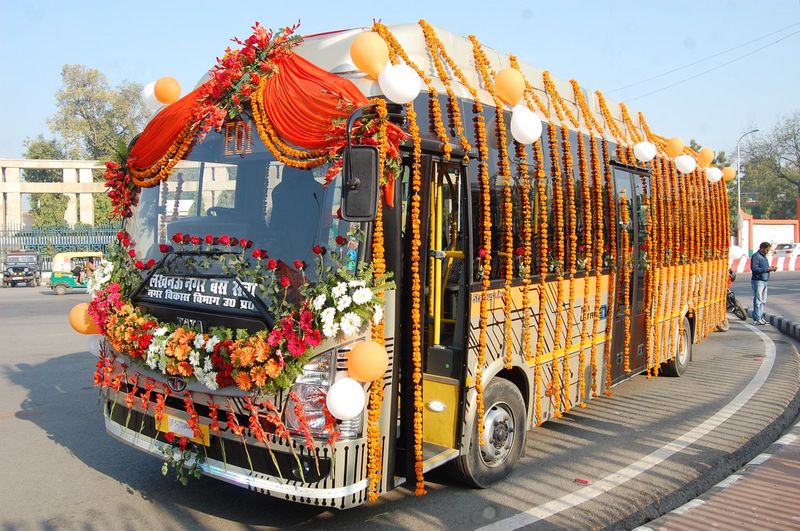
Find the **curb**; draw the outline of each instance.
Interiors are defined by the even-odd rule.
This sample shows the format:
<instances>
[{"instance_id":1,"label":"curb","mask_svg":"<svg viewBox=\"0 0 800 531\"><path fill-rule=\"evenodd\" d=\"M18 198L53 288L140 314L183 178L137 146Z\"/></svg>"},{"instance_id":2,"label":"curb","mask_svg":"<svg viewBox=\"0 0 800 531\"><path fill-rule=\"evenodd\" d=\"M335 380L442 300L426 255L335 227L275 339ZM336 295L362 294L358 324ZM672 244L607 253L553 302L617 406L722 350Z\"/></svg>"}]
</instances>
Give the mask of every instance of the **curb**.
<instances>
[{"instance_id":1,"label":"curb","mask_svg":"<svg viewBox=\"0 0 800 531\"><path fill-rule=\"evenodd\" d=\"M799 341L800 341L800 323L788 319L782 316L771 314L765 312L764 317L770 324L784 334L790 336ZM744 308L749 317L752 317L750 308Z\"/></svg>"},{"instance_id":2,"label":"curb","mask_svg":"<svg viewBox=\"0 0 800 531\"><path fill-rule=\"evenodd\" d=\"M665 494L659 499L639 509L604 528L609 531L620 529L639 529L639 531L654 531L647 527L647 523L666 515L708 492L715 486L742 468L772 445L790 428L797 423L800 415L800 384L792 397L789 401L782 413L778 414L765 428L744 440L739 448L720 456L702 473L679 488ZM781 325L797 332L800 325L778 316L765 314L765 318L777 328L776 322L780 317ZM794 352L795 357L800 358L800 352L795 345L788 345ZM791 336L800 340L799 333ZM745 309L749 316L749 310Z\"/></svg>"}]
</instances>

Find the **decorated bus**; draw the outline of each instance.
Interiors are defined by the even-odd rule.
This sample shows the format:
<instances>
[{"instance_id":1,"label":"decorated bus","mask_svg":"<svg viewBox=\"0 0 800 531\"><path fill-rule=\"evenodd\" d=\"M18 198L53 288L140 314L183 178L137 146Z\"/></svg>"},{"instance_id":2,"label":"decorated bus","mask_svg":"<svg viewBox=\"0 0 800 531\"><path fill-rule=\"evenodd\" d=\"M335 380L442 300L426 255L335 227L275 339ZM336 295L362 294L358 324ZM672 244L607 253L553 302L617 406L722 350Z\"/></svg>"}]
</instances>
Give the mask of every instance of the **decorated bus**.
<instances>
[{"instance_id":1,"label":"decorated bus","mask_svg":"<svg viewBox=\"0 0 800 531\"><path fill-rule=\"evenodd\" d=\"M524 450L527 431L613 391L612 387L636 374L681 376L690 362L692 347L725 323L728 225L722 170L710 166L714 152L696 152L651 130L643 116L584 88L483 46L475 37L462 38L423 22L356 29L299 37L296 26L272 31L258 24L221 57L203 82L183 97L155 94L166 103L118 161L107 163L106 181L115 209L125 219L109 255L90 279L91 302L70 312L72 325L91 336L90 349L99 355L94 375L107 433L139 450L161 457L182 483L203 474L278 498L343 509L356 506L404 483L424 495L426 472L444 465L469 485L485 488L509 475Z\"/></svg>"}]
</instances>

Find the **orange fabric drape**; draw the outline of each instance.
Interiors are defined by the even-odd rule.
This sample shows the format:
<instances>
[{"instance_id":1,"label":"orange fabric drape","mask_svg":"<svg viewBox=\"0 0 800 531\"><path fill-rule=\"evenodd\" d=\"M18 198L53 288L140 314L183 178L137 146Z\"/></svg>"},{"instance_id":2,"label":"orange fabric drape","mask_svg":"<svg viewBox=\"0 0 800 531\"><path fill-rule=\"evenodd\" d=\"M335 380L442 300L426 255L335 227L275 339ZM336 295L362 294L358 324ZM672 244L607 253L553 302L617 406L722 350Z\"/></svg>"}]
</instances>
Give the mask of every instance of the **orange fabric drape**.
<instances>
[{"instance_id":1,"label":"orange fabric drape","mask_svg":"<svg viewBox=\"0 0 800 531\"><path fill-rule=\"evenodd\" d=\"M147 169L157 162L175 142L191 117L193 109L203 85L197 88L180 99L160 111L145 128L129 153L128 166L135 170L141 171Z\"/></svg>"},{"instance_id":2,"label":"orange fabric drape","mask_svg":"<svg viewBox=\"0 0 800 531\"><path fill-rule=\"evenodd\" d=\"M282 139L295 145L309 150L327 148L329 141L325 136L330 131L332 119L345 118L350 114L346 109L337 108L343 99L350 102L356 107L360 107L368 103L367 99L352 82L323 70L295 53L292 53L280 63L278 73L269 78L264 87L263 98L264 106L270 120Z\"/></svg>"}]
</instances>

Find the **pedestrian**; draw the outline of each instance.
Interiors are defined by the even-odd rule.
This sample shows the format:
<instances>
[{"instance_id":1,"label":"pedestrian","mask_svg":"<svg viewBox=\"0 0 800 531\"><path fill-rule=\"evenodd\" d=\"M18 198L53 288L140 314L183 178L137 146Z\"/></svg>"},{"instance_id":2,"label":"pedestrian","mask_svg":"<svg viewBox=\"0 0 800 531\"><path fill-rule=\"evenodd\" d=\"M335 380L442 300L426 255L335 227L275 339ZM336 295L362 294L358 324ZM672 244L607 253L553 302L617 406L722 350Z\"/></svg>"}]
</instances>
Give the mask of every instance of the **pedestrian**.
<instances>
[{"instance_id":1,"label":"pedestrian","mask_svg":"<svg viewBox=\"0 0 800 531\"><path fill-rule=\"evenodd\" d=\"M769 261L767 256L771 249L771 244L768 242L761 242L759 249L751 258L751 285L754 293L752 317L755 325L763 325L767 323L764 317L764 309L767 299L767 285L771 272L776 271L777 267L770 267Z\"/></svg>"},{"instance_id":2,"label":"pedestrian","mask_svg":"<svg viewBox=\"0 0 800 531\"><path fill-rule=\"evenodd\" d=\"M90 256L84 265L83 272L82 283L86 282L92 276L95 271L94 259Z\"/></svg>"}]
</instances>

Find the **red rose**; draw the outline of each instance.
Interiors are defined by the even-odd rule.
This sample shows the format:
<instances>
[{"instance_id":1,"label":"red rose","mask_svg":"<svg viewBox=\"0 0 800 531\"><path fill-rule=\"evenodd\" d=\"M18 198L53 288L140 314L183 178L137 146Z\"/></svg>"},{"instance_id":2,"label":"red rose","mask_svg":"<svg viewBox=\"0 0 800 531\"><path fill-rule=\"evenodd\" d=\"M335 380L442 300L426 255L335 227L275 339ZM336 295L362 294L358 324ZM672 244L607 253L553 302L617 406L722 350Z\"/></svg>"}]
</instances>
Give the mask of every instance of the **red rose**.
<instances>
[{"instance_id":1,"label":"red rose","mask_svg":"<svg viewBox=\"0 0 800 531\"><path fill-rule=\"evenodd\" d=\"M262 254L262 250L257 248L252 251L252 254L253 258L259 259L263 258Z\"/></svg>"},{"instance_id":2,"label":"red rose","mask_svg":"<svg viewBox=\"0 0 800 531\"><path fill-rule=\"evenodd\" d=\"M317 255L324 255L326 252L326 248L318 244L315 244L312 249L313 253Z\"/></svg>"},{"instance_id":3,"label":"red rose","mask_svg":"<svg viewBox=\"0 0 800 531\"><path fill-rule=\"evenodd\" d=\"M121 242L124 247L129 247L131 243L131 239L126 236Z\"/></svg>"},{"instance_id":4,"label":"red rose","mask_svg":"<svg viewBox=\"0 0 800 531\"><path fill-rule=\"evenodd\" d=\"M172 249L172 247L166 244L160 244L159 247L160 252L165 254L171 251Z\"/></svg>"},{"instance_id":5,"label":"red rose","mask_svg":"<svg viewBox=\"0 0 800 531\"><path fill-rule=\"evenodd\" d=\"M342 207L339 207L336 213L337 219L342 219L341 208Z\"/></svg>"},{"instance_id":6,"label":"red rose","mask_svg":"<svg viewBox=\"0 0 800 531\"><path fill-rule=\"evenodd\" d=\"M269 259L267 265L269 269L273 270L277 269L278 265L276 260L274 259Z\"/></svg>"},{"instance_id":7,"label":"red rose","mask_svg":"<svg viewBox=\"0 0 800 531\"><path fill-rule=\"evenodd\" d=\"M577 248L577 249L579 252L583 252L585 249L584 245L579 245Z\"/></svg>"},{"instance_id":8,"label":"red rose","mask_svg":"<svg viewBox=\"0 0 800 531\"><path fill-rule=\"evenodd\" d=\"M240 239L239 243L242 248L248 248L252 247L253 243L253 241L252 240L244 239Z\"/></svg>"},{"instance_id":9,"label":"red rose","mask_svg":"<svg viewBox=\"0 0 800 531\"><path fill-rule=\"evenodd\" d=\"M519 247L515 249L515 254L518 256L522 256L524 253L524 249L521 247Z\"/></svg>"},{"instance_id":10,"label":"red rose","mask_svg":"<svg viewBox=\"0 0 800 531\"><path fill-rule=\"evenodd\" d=\"M127 233L124 231L118 231L117 234L117 239L121 241L127 237Z\"/></svg>"},{"instance_id":11,"label":"red rose","mask_svg":"<svg viewBox=\"0 0 800 531\"><path fill-rule=\"evenodd\" d=\"M281 277L280 282L281 286L284 288L288 288L290 284L290 282L289 278L284 276L285 277Z\"/></svg>"},{"instance_id":12,"label":"red rose","mask_svg":"<svg viewBox=\"0 0 800 531\"><path fill-rule=\"evenodd\" d=\"M239 242L239 240L235 237L231 237L230 240L230 246L237 246Z\"/></svg>"},{"instance_id":13,"label":"red rose","mask_svg":"<svg viewBox=\"0 0 800 531\"><path fill-rule=\"evenodd\" d=\"M136 256L136 251L134 249L130 249L128 253L131 258L135 258Z\"/></svg>"},{"instance_id":14,"label":"red rose","mask_svg":"<svg viewBox=\"0 0 800 531\"><path fill-rule=\"evenodd\" d=\"M148 269L152 268L155 264L157 262L152 258L146 262L146 268Z\"/></svg>"},{"instance_id":15,"label":"red rose","mask_svg":"<svg viewBox=\"0 0 800 531\"><path fill-rule=\"evenodd\" d=\"M210 245L213 243L213 237L211 234L207 234L206 236L205 234L205 242Z\"/></svg>"},{"instance_id":16,"label":"red rose","mask_svg":"<svg viewBox=\"0 0 800 531\"><path fill-rule=\"evenodd\" d=\"M347 239L340 235L337 235L336 238L336 244L340 246L341 246L347 243Z\"/></svg>"},{"instance_id":17,"label":"red rose","mask_svg":"<svg viewBox=\"0 0 800 531\"><path fill-rule=\"evenodd\" d=\"M645 251L647 250L647 244L645 243L643 243L639 245L640 250Z\"/></svg>"},{"instance_id":18,"label":"red rose","mask_svg":"<svg viewBox=\"0 0 800 531\"><path fill-rule=\"evenodd\" d=\"M201 243L201 240L199 236L193 235L190 238L190 240L193 245L197 245Z\"/></svg>"},{"instance_id":19,"label":"red rose","mask_svg":"<svg viewBox=\"0 0 800 531\"><path fill-rule=\"evenodd\" d=\"M301 260L295 260L294 263L294 267L299 270L302 270L304 267L304 262Z\"/></svg>"},{"instance_id":20,"label":"red rose","mask_svg":"<svg viewBox=\"0 0 800 531\"><path fill-rule=\"evenodd\" d=\"M179 447L181 451L185 451L187 446L188 441L187 437L183 436L181 436L179 440Z\"/></svg>"},{"instance_id":21,"label":"red rose","mask_svg":"<svg viewBox=\"0 0 800 531\"><path fill-rule=\"evenodd\" d=\"M182 235L182 243L186 244L190 242L192 238L190 235L186 234Z\"/></svg>"},{"instance_id":22,"label":"red rose","mask_svg":"<svg viewBox=\"0 0 800 531\"><path fill-rule=\"evenodd\" d=\"M173 235L171 239L172 239L172 241L179 244L182 243L183 238L183 234L179 232Z\"/></svg>"},{"instance_id":23,"label":"red rose","mask_svg":"<svg viewBox=\"0 0 800 531\"><path fill-rule=\"evenodd\" d=\"M144 269L144 264L141 260L137 260L134 265L135 265L136 268L140 270Z\"/></svg>"},{"instance_id":24,"label":"red rose","mask_svg":"<svg viewBox=\"0 0 800 531\"><path fill-rule=\"evenodd\" d=\"M173 432L169 432L165 434L165 439L168 441L166 442L173 443L174 441L175 435Z\"/></svg>"},{"instance_id":25,"label":"red rose","mask_svg":"<svg viewBox=\"0 0 800 531\"><path fill-rule=\"evenodd\" d=\"M478 251L478 256L482 259L487 257L488 256L488 252L485 249L481 248Z\"/></svg>"}]
</instances>

